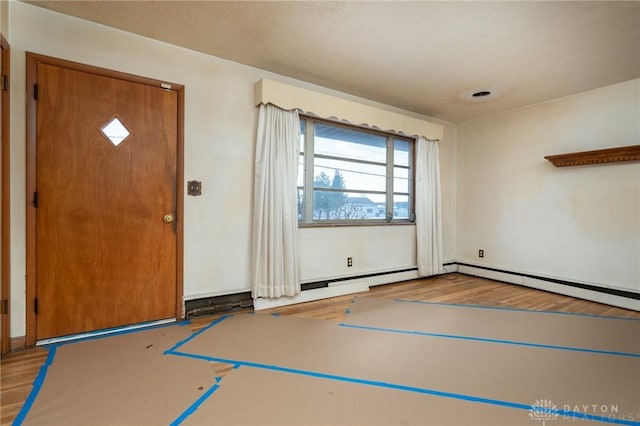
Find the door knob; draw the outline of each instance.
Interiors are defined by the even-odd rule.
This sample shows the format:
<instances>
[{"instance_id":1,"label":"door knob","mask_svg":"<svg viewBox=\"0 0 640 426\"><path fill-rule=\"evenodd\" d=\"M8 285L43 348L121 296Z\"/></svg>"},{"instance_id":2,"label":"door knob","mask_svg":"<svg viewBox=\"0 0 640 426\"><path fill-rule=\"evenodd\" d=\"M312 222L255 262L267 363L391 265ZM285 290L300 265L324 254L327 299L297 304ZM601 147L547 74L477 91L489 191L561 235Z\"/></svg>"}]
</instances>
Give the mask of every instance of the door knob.
<instances>
[{"instance_id":1,"label":"door knob","mask_svg":"<svg viewBox=\"0 0 640 426\"><path fill-rule=\"evenodd\" d=\"M166 214L163 219L165 223L172 223L174 220L174 216L170 214Z\"/></svg>"}]
</instances>

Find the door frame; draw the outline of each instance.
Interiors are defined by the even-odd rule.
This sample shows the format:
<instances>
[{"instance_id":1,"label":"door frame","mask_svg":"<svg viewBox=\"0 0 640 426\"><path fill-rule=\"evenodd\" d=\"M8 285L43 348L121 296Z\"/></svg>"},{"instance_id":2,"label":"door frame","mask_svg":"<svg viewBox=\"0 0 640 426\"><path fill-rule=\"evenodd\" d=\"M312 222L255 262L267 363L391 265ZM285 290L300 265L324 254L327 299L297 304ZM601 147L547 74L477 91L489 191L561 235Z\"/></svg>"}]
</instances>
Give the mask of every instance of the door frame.
<instances>
[{"instance_id":1,"label":"door frame","mask_svg":"<svg viewBox=\"0 0 640 426\"><path fill-rule=\"evenodd\" d=\"M1 94L2 111L1 152L1 171L2 175L1 200L2 217L0 242L1 248L0 271L1 291L0 298L5 304L6 310L2 315L2 337L0 343L0 356L11 350L10 329L10 281L11 276L10 271L10 187L10 95L9 86L10 64L10 47L8 41L0 33L0 41L2 60L2 68L0 72L5 80L6 87L0 88Z\"/></svg>"},{"instance_id":2,"label":"door frame","mask_svg":"<svg viewBox=\"0 0 640 426\"><path fill-rule=\"evenodd\" d=\"M50 57L26 51L27 130L26 141L26 324L26 346L34 346L37 338L37 317L35 311L35 300L37 296L36 227L36 209L33 203L33 195L36 190L36 170L37 103L34 96L34 86L37 82L38 64L45 64L157 87L160 87L177 92L178 109L177 114L177 153L176 176L176 286L175 315L176 319L184 318L183 297L183 255L184 249L183 234L184 187L184 86L159 80L134 75Z\"/></svg>"}]
</instances>

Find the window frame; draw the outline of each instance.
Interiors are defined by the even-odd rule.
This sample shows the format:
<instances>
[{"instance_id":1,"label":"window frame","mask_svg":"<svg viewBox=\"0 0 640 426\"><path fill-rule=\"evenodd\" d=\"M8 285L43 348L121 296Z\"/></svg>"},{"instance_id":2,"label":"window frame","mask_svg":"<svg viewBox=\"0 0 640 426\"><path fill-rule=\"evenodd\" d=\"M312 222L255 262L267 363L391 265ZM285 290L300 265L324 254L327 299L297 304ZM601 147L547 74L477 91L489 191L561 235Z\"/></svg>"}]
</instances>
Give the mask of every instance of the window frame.
<instances>
[{"instance_id":1,"label":"window frame","mask_svg":"<svg viewBox=\"0 0 640 426\"><path fill-rule=\"evenodd\" d=\"M361 126L347 124L300 113L300 122L304 121L304 147L299 153L303 157L302 166L303 186L295 187L299 198L301 188L303 193L302 210L302 217L298 216L298 227L368 226L415 225L415 153L416 139L402 134L382 131ZM385 208L386 216L380 219L369 218L357 219L314 219L313 205L314 195L314 183L315 179L314 168L316 158L329 159L363 164L384 165L386 182L385 191L336 189L326 188L327 192L338 192L350 194L376 194L385 196ZM316 155L314 149L315 123L326 125L351 131L366 133L386 137L386 163L320 154ZM395 164L394 157L395 146L393 141L397 140L409 142L409 160L407 166ZM402 168L407 169L409 193L394 191L394 168ZM393 206L394 194L408 197L408 217L396 218L393 214Z\"/></svg>"}]
</instances>

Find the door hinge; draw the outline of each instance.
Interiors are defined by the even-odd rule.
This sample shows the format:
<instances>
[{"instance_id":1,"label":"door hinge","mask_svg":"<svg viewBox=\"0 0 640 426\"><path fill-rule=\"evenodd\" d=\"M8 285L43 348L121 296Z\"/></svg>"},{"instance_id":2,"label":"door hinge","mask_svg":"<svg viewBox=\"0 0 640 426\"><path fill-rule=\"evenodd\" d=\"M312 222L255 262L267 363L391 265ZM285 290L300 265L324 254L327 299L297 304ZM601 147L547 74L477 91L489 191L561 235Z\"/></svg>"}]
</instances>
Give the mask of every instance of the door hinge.
<instances>
[{"instance_id":1,"label":"door hinge","mask_svg":"<svg viewBox=\"0 0 640 426\"><path fill-rule=\"evenodd\" d=\"M35 315L38 315L38 300L36 297L34 300L34 311Z\"/></svg>"},{"instance_id":2,"label":"door hinge","mask_svg":"<svg viewBox=\"0 0 640 426\"><path fill-rule=\"evenodd\" d=\"M39 97L39 88L38 84L34 84L33 92L34 100L36 100L37 101Z\"/></svg>"},{"instance_id":3,"label":"door hinge","mask_svg":"<svg viewBox=\"0 0 640 426\"><path fill-rule=\"evenodd\" d=\"M33 204L35 208L38 208L39 206L39 195L37 191L33 193Z\"/></svg>"},{"instance_id":4,"label":"door hinge","mask_svg":"<svg viewBox=\"0 0 640 426\"><path fill-rule=\"evenodd\" d=\"M0 314L4 315L8 314L8 301L7 299L3 299L0 303Z\"/></svg>"},{"instance_id":5,"label":"door hinge","mask_svg":"<svg viewBox=\"0 0 640 426\"><path fill-rule=\"evenodd\" d=\"M0 79L0 89L3 91L8 91L8 76L6 75L2 75Z\"/></svg>"}]
</instances>

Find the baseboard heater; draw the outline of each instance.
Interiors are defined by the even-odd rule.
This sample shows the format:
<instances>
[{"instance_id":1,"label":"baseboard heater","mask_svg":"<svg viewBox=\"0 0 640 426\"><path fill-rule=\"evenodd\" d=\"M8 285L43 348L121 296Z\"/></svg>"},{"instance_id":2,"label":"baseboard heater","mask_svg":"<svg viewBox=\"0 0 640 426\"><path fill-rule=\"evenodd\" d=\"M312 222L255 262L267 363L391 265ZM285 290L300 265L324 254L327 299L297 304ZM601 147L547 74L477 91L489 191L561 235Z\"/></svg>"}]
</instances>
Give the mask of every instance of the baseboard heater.
<instances>
[{"instance_id":1,"label":"baseboard heater","mask_svg":"<svg viewBox=\"0 0 640 426\"><path fill-rule=\"evenodd\" d=\"M579 283L569 281L530 274L515 272L501 269L458 262L452 262L445 265L452 265L463 266L495 272L544 281L566 286L617 296L638 300L640 300L640 293L626 290L596 286L594 285Z\"/></svg>"},{"instance_id":2,"label":"baseboard heater","mask_svg":"<svg viewBox=\"0 0 640 426\"><path fill-rule=\"evenodd\" d=\"M328 287L333 283L347 281L357 280L374 277L395 274L402 273L406 272L417 271L416 267L412 268L409 268L384 272L372 273L368 274L356 275L325 280L305 283L301 284L301 289L302 291Z\"/></svg>"},{"instance_id":3,"label":"baseboard heater","mask_svg":"<svg viewBox=\"0 0 640 426\"><path fill-rule=\"evenodd\" d=\"M253 308L253 300L251 296L251 292L244 292L232 294L188 300L185 303L185 318L189 319L195 316L209 315L226 312L230 312L249 308ZM343 277L301 284L301 290L305 291L328 287L334 283L361 279L413 271L417 271L417 268L408 268L399 270Z\"/></svg>"},{"instance_id":4,"label":"baseboard heater","mask_svg":"<svg viewBox=\"0 0 640 426\"><path fill-rule=\"evenodd\" d=\"M250 292L244 292L233 294L190 300L185 302L186 319L201 315L208 315L225 312L229 312L242 309L253 308L253 300ZM625 290L609 288L534 275L532 274L520 273L501 269L458 262L447 262L442 266L465 266L495 272L539 280L561 285L637 300L640 300L640 293ZM398 270L350 276L305 283L301 284L301 290L305 291L328 287L332 284L338 282L356 280L380 276L408 272L417 271L416 267ZM466 272L470 275L474 274Z\"/></svg>"}]
</instances>

